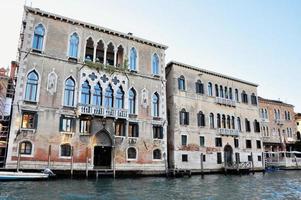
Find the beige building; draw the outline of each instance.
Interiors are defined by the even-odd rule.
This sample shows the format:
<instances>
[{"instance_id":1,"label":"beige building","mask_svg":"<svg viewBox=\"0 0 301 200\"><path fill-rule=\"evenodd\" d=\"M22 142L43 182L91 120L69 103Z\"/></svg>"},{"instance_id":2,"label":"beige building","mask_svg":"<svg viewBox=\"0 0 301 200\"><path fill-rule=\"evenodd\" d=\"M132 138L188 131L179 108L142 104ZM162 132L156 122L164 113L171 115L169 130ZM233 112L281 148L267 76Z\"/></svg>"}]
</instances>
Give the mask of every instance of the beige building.
<instances>
[{"instance_id":1,"label":"beige building","mask_svg":"<svg viewBox=\"0 0 301 200\"><path fill-rule=\"evenodd\" d=\"M275 152L280 151L292 151L291 146L295 143L297 138L296 129L296 123L294 117L295 115L294 110L294 106L283 102L278 100L272 100L259 97L259 107L260 117L261 131L263 139L264 149L266 151L271 151Z\"/></svg>"},{"instance_id":2,"label":"beige building","mask_svg":"<svg viewBox=\"0 0 301 200\"><path fill-rule=\"evenodd\" d=\"M167 110L169 123L168 128L169 163L172 168L181 169L201 170L201 160L203 160L203 168L210 171L221 170L227 164L233 165L233 163L250 163L253 159L255 168L262 168L262 146L259 123L259 117L257 99L257 85L252 83L181 63L172 61L168 63L166 68L167 90Z\"/></svg>"},{"instance_id":3,"label":"beige building","mask_svg":"<svg viewBox=\"0 0 301 200\"><path fill-rule=\"evenodd\" d=\"M296 134L297 140L299 140L300 142L301 138L301 113L297 113L295 116L295 120L297 128L297 133Z\"/></svg>"},{"instance_id":4,"label":"beige building","mask_svg":"<svg viewBox=\"0 0 301 200\"><path fill-rule=\"evenodd\" d=\"M139 172L164 171L166 166L167 142L166 138L167 134L165 87L165 54L166 46L137 37L130 33L126 34L99 26L72 19L33 8L25 7L19 45L19 60L20 66L13 109L13 122L11 127L8 154L6 168L16 168L19 154L20 156L20 168L41 169L48 166L52 169L71 169L80 170L86 168L86 163L89 170L101 168L105 168L119 171L128 170Z\"/></svg>"}]
</instances>

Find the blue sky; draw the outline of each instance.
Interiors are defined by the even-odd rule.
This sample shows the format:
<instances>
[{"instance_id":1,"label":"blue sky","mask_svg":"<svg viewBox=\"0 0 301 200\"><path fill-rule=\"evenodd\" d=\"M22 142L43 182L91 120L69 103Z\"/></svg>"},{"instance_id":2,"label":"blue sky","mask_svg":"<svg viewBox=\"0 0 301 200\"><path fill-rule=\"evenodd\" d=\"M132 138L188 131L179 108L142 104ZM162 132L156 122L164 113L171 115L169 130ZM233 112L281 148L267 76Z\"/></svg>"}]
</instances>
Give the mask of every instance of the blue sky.
<instances>
[{"instance_id":1,"label":"blue sky","mask_svg":"<svg viewBox=\"0 0 301 200\"><path fill-rule=\"evenodd\" d=\"M260 84L258 91L259 95L267 98L278 99L296 106L295 110L301 112L301 79L301 26L301 1L295 0L199 0L189 0L185 1L177 0L154 0L150 1L133 0L129 1L119 0L87 0L83 1L75 0L27 0L27 4L45 10L110 28L127 33L131 31L134 35L168 45L166 61L175 60L247 80ZM15 60L23 10L24 0L10 0L8 1L1 1L0 24L6 28L1 30L0 45L0 66L8 66L11 60Z\"/></svg>"}]
</instances>

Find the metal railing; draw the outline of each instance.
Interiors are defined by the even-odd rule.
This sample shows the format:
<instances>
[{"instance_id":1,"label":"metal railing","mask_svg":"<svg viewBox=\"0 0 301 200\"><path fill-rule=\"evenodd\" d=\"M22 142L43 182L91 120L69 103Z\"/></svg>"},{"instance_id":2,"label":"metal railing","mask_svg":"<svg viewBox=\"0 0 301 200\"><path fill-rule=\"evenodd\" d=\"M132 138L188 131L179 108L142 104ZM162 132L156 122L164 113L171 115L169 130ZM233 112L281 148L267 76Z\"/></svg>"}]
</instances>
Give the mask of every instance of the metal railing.
<instances>
[{"instance_id":1,"label":"metal railing","mask_svg":"<svg viewBox=\"0 0 301 200\"><path fill-rule=\"evenodd\" d=\"M236 101L231 99L221 98L223 97L216 97L215 102L218 104L230 106L235 107L236 105Z\"/></svg>"},{"instance_id":2,"label":"metal railing","mask_svg":"<svg viewBox=\"0 0 301 200\"><path fill-rule=\"evenodd\" d=\"M234 129L220 128L219 127L218 132L220 135L233 136L239 136L239 130Z\"/></svg>"},{"instance_id":3,"label":"metal railing","mask_svg":"<svg viewBox=\"0 0 301 200\"><path fill-rule=\"evenodd\" d=\"M107 117L120 118L128 118L128 110L126 109L115 108L109 107L100 106L88 105L79 105L79 112L82 114L92 115L99 116Z\"/></svg>"}]
</instances>

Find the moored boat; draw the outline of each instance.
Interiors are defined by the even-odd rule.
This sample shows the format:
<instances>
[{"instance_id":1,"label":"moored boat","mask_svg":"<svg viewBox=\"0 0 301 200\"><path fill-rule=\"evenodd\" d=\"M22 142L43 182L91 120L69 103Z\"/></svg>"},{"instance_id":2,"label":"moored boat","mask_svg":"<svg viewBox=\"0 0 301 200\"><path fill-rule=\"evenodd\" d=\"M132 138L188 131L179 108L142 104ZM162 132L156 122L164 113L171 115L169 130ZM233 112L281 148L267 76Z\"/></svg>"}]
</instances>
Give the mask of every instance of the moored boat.
<instances>
[{"instance_id":1,"label":"moored boat","mask_svg":"<svg viewBox=\"0 0 301 200\"><path fill-rule=\"evenodd\" d=\"M4 171L0 171L0 181L6 181L23 180L40 180L47 179L50 177L48 176L53 176L55 175L51 170L47 169L46 168L43 172L39 173L21 172L14 172Z\"/></svg>"}]
</instances>

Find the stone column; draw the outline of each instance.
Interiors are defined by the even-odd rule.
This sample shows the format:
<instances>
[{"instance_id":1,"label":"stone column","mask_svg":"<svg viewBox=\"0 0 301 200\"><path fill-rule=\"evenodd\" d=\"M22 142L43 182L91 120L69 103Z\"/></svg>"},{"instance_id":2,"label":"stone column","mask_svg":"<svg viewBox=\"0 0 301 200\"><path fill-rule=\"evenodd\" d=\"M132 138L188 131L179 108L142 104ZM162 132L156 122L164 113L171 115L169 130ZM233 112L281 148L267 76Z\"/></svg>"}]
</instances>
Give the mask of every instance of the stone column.
<instances>
[{"instance_id":1,"label":"stone column","mask_svg":"<svg viewBox=\"0 0 301 200\"><path fill-rule=\"evenodd\" d=\"M117 56L118 50L116 50L118 49L114 50L114 66L117 67Z\"/></svg>"},{"instance_id":2,"label":"stone column","mask_svg":"<svg viewBox=\"0 0 301 200\"><path fill-rule=\"evenodd\" d=\"M93 57L93 62L96 62L96 56L97 44L94 44L94 48Z\"/></svg>"},{"instance_id":3,"label":"stone column","mask_svg":"<svg viewBox=\"0 0 301 200\"><path fill-rule=\"evenodd\" d=\"M106 65L106 61L107 53L107 49L108 48L104 47L104 59L103 64Z\"/></svg>"}]
</instances>

